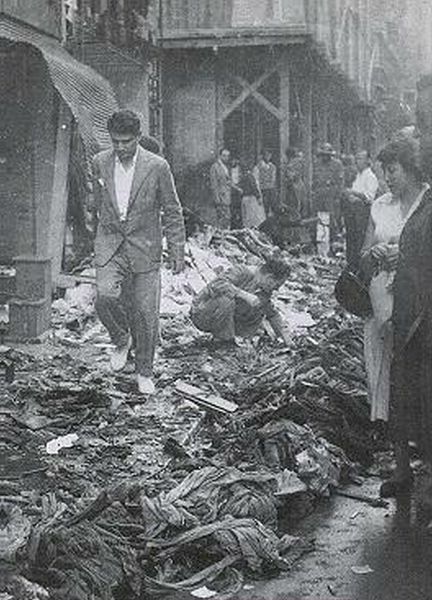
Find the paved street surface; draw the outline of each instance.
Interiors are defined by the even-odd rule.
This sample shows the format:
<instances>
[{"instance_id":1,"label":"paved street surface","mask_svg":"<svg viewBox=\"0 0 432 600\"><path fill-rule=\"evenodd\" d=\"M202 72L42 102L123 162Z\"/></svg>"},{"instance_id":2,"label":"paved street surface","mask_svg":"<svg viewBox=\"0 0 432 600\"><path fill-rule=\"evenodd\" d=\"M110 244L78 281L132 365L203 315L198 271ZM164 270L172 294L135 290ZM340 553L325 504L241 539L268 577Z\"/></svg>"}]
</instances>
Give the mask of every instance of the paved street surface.
<instances>
[{"instance_id":1,"label":"paved street surface","mask_svg":"<svg viewBox=\"0 0 432 600\"><path fill-rule=\"evenodd\" d=\"M335 598L346 600L425 600L432 597L432 571L430 567L432 558L432 540L425 531L420 530L411 522L409 501L400 502L398 507L393 500L388 509L374 508L354 500L337 497L323 506L302 524L300 534L312 533L316 540L316 551L302 559L289 575L261 585L255 585L254 589L235 596L240 600L296 600L300 598L310 600L328 600ZM361 487L373 495L378 492L379 483L376 478ZM372 569L372 572L362 574L353 572L352 568L359 571Z\"/></svg>"}]
</instances>

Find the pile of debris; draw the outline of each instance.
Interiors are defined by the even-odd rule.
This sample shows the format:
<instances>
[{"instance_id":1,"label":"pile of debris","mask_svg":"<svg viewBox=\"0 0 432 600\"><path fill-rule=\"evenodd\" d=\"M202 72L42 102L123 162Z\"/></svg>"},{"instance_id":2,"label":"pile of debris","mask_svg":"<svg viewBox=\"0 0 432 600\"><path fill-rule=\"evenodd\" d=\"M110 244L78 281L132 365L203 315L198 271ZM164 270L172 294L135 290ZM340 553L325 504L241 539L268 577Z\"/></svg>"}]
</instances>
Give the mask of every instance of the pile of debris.
<instances>
[{"instance_id":1,"label":"pile of debris","mask_svg":"<svg viewBox=\"0 0 432 600\"><path fill-rule=\"evenodd\" d=\"M5 408L1 411L9 441L1 476L5 498L2 515L10 526L2 544L3 557L19 573L49 590L51 598L79 600L152 597L157 594L190 590L199 598L242 588L245 577L255 577L290 568L302 554L314 548L310 541L286 535L282 524L295 523L311 511L319 499L357 475L356 462L369 463L373 449L368 413L360 324L340 312L331 294L340 264L313 256L284 255L293 269L290 279L277 294L276 303L292 330L292 345L283 347L266 332L230 350L215 349L195 330L187 316L192 297L221 270L233 264L256 265L274 249L256 232L240 231L217 237L212 231L188 242L188 268L180 277L163 270L162 332L164 341L157 361L158 393L145 403L136 393L130 373L114 376L109 369L109 340L94 315L94 283L92 270L83 273L54 305L55 316L52 340L37 353L15 352L11 358L16 366L15 381L7 384Z\"/></svg>"},{"instance_id":2,"label":"pile of debris","mask_svg":"<svg viewBox=\"0 0 432 600\"><path fill-rule=\"evenodd\" d=\"M276 250L262 233L246 230L221 233L209 228L206 232L190 239L186 245L186 268L183 273L175 275L167 268L162 269L161 316L167 318L185 316L189 313L192 300L206 285L224 270L235 264L254 266L259 264ZM61 276L58 283L66 289L64 297L57 299L52 306L54 314L55 335L59 341L72 347L82 345L92 340L95 336L99 338L103 336L103 329L95 323L94 313L95 287L95 269L87 268L78 275ZM314 297L317 292L321 291L317 279L331 277L331 268L322 261L311 261L296 258L286 252L286 257L293 266L293 276L276 297L276 305L294 327L305 327L314 325L313 313L322 315L321 298ZM108 340L105 334L104 341ZM312 301L309 306L308 299Z\"/></svg>"}]
</instances>

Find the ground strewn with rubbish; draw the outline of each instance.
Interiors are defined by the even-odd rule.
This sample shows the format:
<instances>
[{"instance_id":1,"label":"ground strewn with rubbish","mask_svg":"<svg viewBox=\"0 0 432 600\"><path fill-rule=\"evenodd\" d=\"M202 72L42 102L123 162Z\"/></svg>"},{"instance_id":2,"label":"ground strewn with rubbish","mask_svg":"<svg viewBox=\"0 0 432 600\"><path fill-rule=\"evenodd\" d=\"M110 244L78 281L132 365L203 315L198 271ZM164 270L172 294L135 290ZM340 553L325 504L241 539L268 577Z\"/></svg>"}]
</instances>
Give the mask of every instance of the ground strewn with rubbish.
<instances>
[{"instance_id":1,"label":"ground strewn with rubbish","mask_svg":"<svg viewBox=\"0 0 432 600\"><path fill-rule=\"evenodd\" d=\"M288 575L320 545L312 530L301 526L335 494L354 496L349 500L368 510L381 504L372 496L353 489L372 468L374 453L383 447L369 423L362 349L362 322L347 317L335 304L333 290L340 263L294 252L285 254L293 274L277 295L276 304L291 327L293 341L287 348L272 338L269 330L230 349L216 347L193 327L187 315L192 297L222 269L231 264L256 264L271 250L266 240L249 231L239 231L218 239L208 234L188 242L188 269L178 277L163 272L162 339L156 366L157 394L149 400L137 395L132 368L116 376L109 370L109 338L94 316L92 270L86 269L54 304L53 331L42 343L1 350L12 369L1 413L3 426L0 483L4 498L0 512L5 527L0 538L0 558L7 567L6 598L50 598L70 600L172 597L237 597L261 581Z\"/></svg>"}]
</instances>

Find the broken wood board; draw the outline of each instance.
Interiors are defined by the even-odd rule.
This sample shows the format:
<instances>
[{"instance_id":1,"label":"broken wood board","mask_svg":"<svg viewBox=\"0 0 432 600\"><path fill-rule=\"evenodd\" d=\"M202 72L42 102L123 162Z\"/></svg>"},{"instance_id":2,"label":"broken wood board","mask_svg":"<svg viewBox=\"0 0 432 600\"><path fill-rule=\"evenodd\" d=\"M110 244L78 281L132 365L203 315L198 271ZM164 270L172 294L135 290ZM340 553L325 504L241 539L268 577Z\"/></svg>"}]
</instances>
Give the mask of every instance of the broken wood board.
<instances>
[{"instance_id":1,"label":"broken wood board","mask_svg":"<svg viewBox=\"0 0 432 600\"><path fill-rule=\"evenodd\" d=\"M83 283L87 284L96 285L96 278L91 276L73 275L61 273L56 277L55 283L57 288L65 289L69 288L73 288L77 285Z\"/></svg>"},{"instance_id":2,"label":"broken wood board","mask_svg":"<svg viewBox=\"0 0 432 600\"><path fill-rule=\"evenodd\" d=\"M174 385L174 391L180 395L204 408L210 409L227 414L233 413L239 408L238 405L215 394L212 394L197 387L186 383L180 380L177 380Z\"/></svg>"}]
</instances>

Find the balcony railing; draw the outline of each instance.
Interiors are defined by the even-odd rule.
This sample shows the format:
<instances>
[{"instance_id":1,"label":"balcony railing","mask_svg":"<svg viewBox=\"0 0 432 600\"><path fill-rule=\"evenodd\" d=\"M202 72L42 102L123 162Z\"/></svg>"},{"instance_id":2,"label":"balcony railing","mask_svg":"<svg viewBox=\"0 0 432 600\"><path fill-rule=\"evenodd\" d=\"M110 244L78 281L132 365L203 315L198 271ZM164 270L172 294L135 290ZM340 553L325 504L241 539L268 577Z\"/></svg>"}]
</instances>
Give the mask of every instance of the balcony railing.
<instances>
[{"instance_id":1,"label":"balcony railing","mask_svg":"<svg viewBox=\"0 0 432 600\"><path fill-rule=\"evenodd\" d=\"M104 0L100 0L98 4L91 0L81 0L78 8L70 17L66 35L70 41L86 42L95 41L108 42L114 45L130 49L145 42L150 44L156 36L156 32L158 25L158 14L159 8L156 0L118 0L114 3Z\"/></svg>"},{"instance_id":2,"label":"balcony railing","mask_svg":"<svg viewBox=\"0 0 432 600\"><path fill-rule=\"evenodd\" d=\"M284 27L303 27L305 23L304 0L162 0L161 7L162 12L161 17L162 37L182 36L199 32L220 31L227 31L242 28Z\"/></svg>"},{"instance_id":3,"label":"balcony railing","mask_svg":"<svg viewBox=\"0 0 432 600\"><path fill-rule=\"evenodd\" d=\"M198 45L241 44L243 37L252 36L252 43L281 43L294 37L313 40L331 63L337 63L354 84L364 90L369 90L371 67L373 60L374 35L371 29L371 18L370 6L378 0L367 2L354 2L347 0L118 0L79 0L74 24L69 30L72 41L84 43L94 40L104 41L129 50L138 49L144 43L151 44L160 42L167 47L194 47ZM0 0L0 5L22 6L31 4L28 0ZM41 0L31 0L36 4L43 4Z\"/></svg>"}]
</instances>

